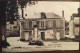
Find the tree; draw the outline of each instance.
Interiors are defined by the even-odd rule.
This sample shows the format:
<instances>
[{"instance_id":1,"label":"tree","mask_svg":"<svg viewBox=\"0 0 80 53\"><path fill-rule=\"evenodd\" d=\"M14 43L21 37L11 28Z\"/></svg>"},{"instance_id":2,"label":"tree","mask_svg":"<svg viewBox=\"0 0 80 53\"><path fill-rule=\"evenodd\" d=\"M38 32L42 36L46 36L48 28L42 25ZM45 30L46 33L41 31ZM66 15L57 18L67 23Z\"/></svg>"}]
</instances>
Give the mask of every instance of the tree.
<instances>
[{"instance_id":1,"label":"tree","mask_svg":"<svg viewBox=\"0 0 80 53\"><path fill-rule=\"evenodd\" d=\"M24 7L26 7L26 5L28 2L29 1L24 2L26 1L21 2L23 1L18 1L18 3L21 7L22 13L22 18L25 19L23 15L24 11L23 10Z\"/></svg>"},{"instance_id":2,"label":"tree","mask_svg":"<svg viewBox=\"0 0 80 53\"><path fill-rule=\"evenodd\" d=\"M12 22L20 18L19 15L18 11L19 5L22 11L22 18L25 19L23 15L24 13L23 7L24 8L28 7L27 6L27 2L28 3L32 5L35 5L36 2L35 1L31 2L33 1L8 1L6 7L6 17L8 22L9 20L11 24L14 24L14 22Z\"/></svg>"},{"instance_id":3,"label":"tree","mask_svg":"<svg viewBox=\"0 0 80 53\"><path fill-rule=\"evenodd\" d=\"M31 2L33 1L24 1L26 2L22 1L2 1L0 2L1 6L1 17L2 23L1 24L3 33L2 31L3 34L4 32L5 42L7 42L6 35L6 22L10 22L10 24L14 24L14 20L15 21L21 17L19 17L18 8L20 7L18 7L20 4L22 11L22 16L24 12L23 13L23 8L28 6L26 6L27 4L28 3L34 5L35 5L35 1ZM23 15L22 18L24 19Z\"/></svg>"},{"instance_id":4,"label":"tree","mask_svg":"<svg viewBox=\"0 0 80 53\"><path fill-rule=\"evenodd\" d=\"M12 22L18 19L19 19L18 8L17 2L15 1L9 1L7 2L6 11L6 18L9 23L10 21L10 24L14 24L14 22Z\"/></svg>"},{"instance_id":5,"label":"tree","mask_svg":"<svg viewBox=\"0 0 80 53\"><path fill-rule=\"evenodd\" d=\"M2 1L0 2L1 6L1 26L2 34L2 38L3 36L5 40L2 40L2 46L6 46L5 47L9 45L7 42L6 35L6 12L5 14L6 11L7 1Z\"/></svg>"},{"instance_id":6,"label":"tree","mask_svg":"<svg viewBox=\"0 0 80 53\"><path fill-rule=\"evenodd\" d=\"M2 1L1 3L0 1L1 5L1 23L2 35L3 37L4 35L5 39L4 41L6 42L6 12L5 14L7 2L6 1Z\"/></svg>"}]
</instances>

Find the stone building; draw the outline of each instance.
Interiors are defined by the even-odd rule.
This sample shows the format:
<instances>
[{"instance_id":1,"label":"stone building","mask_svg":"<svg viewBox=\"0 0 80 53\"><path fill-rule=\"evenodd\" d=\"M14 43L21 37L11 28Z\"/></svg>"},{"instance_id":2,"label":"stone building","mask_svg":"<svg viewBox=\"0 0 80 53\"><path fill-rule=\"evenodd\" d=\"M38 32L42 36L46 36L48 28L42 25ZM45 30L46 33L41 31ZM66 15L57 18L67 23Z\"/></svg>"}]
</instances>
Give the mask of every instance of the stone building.
<instances>
[{"instance_id":1,"label":"stone building","mask_svg":"<svg viewBox=\"0 0 80 53\"><path fill-rule=\"evenodd\" d=\"M10 24L10 22L7 22L6 27L6 35L9 36L19 36L19 26L17 21L14 21L14 24Z\"/></svg>"},{"instance_id":2,"label":"stone building","mask_svg":"<svg viewBox=\"0 0 80 53\"><path fill-rule=\"evenodd\" d=\"M65 32L65 18L63 17L59 17L61 16L54 14L56 13L45 13L41 12L43 13L34 13L33 17L35 17L31 19L21 19L19 20L20 28L20 40L29 40L32 36L32 39L37 40L35 39L48 40L52 40L57 39L57 35L59 35L60 38L58 39L60 39L64 38ZM36 16L39 18L35 18Z\"/></svg>"},{"instance_id":3,"label":"stone building","mask_svg":"<svg viewBox=\"0 0 80 53\"><path fill-rule=\"evenodd\" d=\"M80 21L79 23L80 19L80 8L78 8L78 13L73 13L71 17L71 21L70 19L69 24L70 29L69 27L70 31L69 33L71 38L78 38L79 40L78 36L79 38L79 33Z\"/></svg>"}]
</instances>

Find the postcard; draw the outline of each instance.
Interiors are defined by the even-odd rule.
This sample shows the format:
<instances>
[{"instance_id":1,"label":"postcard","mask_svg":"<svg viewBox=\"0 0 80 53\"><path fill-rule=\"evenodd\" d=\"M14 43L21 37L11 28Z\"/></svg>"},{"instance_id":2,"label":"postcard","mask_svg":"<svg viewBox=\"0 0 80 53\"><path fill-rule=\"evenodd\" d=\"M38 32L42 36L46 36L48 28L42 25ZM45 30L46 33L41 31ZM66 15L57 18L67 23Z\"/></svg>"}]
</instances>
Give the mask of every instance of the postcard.
<instances>
[{"instance_id":1,"label":"postcard","mask_svg":"<svg viewBox=\"0 0 80 53\"><path fill-rule=\"evenodd\" d=\"M79 29L80 25L79 21L80 15L80 2L69 2L65 1L67 2L51 1L1 1L1 12L2 16L1 14L2 23L1 27L2 31L2 52L24 52L41 51L56 51L54 50L58 51L59 49L59 51L68 50L79 50Z\"/></svg>"}]
</instances>

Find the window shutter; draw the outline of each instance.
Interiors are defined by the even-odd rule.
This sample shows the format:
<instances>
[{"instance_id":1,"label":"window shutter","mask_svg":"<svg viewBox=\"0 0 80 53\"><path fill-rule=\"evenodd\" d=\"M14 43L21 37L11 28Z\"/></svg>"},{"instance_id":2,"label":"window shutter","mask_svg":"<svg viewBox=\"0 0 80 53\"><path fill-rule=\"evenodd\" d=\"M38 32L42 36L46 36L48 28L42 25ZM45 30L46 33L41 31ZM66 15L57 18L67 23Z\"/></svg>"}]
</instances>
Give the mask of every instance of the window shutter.
<instances>
[{"instance_id":1,"label":"window shutter","mask_svg":"<svg viewBox=\"0 0 80 53\"><path fill-rule=\"evenodd\" d=\"M47 28L53 28L53 22L54 21L51 20L47 21Z\"/></svg>"},{"instance_id":2,"label":"window shutter","mask_svg":"<svg viewBox=\"0 0 80 53\"><path fill-rule=\"evenodd\" d=\"M26 21L26 29L29 29L29 21Z\"/></svg>"},{"instance_id":3,"label":"window shutter","mask_svg":"<svg viewBox=\"0 0 80 53\"><path fill-rule=\"evenodd\" d=\"M60 26L62 29L63 25L63 20L60 20Z\"/></svg>"},{"instance_id":4,"label":"window shutter","mask_svg":"<svg viewBox=\"0 0 80 53\"><path fill-rule=\"evenodd\" d=\"M32 29L32 21L29 21L29 29Z\"/></svg>"},{"instance_id":5,"label":"window shutter","mask_svg":"<svg viewBox=\"0 0 80 53\"><path fill-rule=\"evenodd\" d=\"M56 28L56 20L53 20L53 28Z\"/></svg>"},{"instance_id":6,"label":"window shutter","mask_svg":"<svg viewBox=\"0 0 80 53\"><path fill-rule=\"evenodd\" d=\"M60 28L60 20L58 20L60 19L56 20L56 27L59 28Z\"/></svg>"}]
</instances>

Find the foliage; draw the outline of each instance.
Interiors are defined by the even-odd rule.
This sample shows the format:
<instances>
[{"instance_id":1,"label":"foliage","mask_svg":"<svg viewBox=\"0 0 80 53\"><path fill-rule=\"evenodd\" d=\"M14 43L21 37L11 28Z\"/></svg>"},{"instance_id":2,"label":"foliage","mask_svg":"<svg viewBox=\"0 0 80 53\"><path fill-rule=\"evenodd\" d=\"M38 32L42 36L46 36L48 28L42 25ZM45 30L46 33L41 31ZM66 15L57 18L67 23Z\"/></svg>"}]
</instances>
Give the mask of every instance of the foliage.
<instances>
[{"instance_id":1,"label":"foliage","mask_svg":"<svg viewBox=\"0 0 80 53\"><path fill-rule=\"evenodd\" d=\"M7 1L6 12L6 17L8 22L9 20L11 24L15 23L12 21L16 21L14 20L19 19L18 10L18 6L16 1L11 2L13 1L9 1L8 3Z\"/></svg>"},{"instance_id":2,"label":"foliage","mask_svg":"<svg viewBox=\"0 0 80 53\"><path fill-rule=\"evenodd\" d=\"M5 5L6 9L5 11L7 20L8 21L12 24L14 24L14 20L15 21L20 18L19 15L18 11L19 5L22 11L22 16L23 14L23 8L27 7L27 3L34 5L35 5L35 1L31 2L33 1L8 1L6 7ZM23 15L22 18L24 19Z\"/></svg>"}]
</instances>

